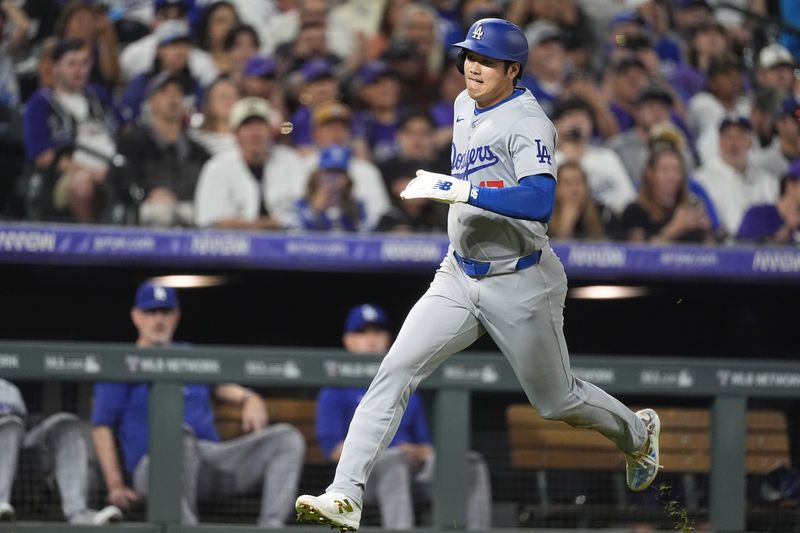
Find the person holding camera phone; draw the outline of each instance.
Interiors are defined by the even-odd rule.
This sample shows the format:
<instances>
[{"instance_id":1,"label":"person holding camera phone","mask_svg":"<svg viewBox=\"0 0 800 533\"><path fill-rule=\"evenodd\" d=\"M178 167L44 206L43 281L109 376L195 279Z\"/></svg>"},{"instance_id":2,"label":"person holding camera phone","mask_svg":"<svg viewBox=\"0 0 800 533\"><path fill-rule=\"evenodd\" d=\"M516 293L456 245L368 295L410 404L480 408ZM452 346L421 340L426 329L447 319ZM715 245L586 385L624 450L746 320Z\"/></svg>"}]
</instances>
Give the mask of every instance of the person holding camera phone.
<instances>
[{"instance_id":1,"label":"person holding camera phone","mask_svg":"<svg viewBox=\"0 0 800 533\"><path fill-rule=\"evenodd\" d=\"M626 240L633 242L667 243L679 241L712 243L714 240L713 225L701 199L690 191L682 155L672 144L664 143L653 147L642 175L639 195L636 201L628 206L623 213L619 224L621 233Z\"/></svg>"},{"instance_id":2,"label":"person holding camera phone","mask_svg":"<svg viewBox=\"0 0 800 533\"><path fill-rule=\"evenodd\" d=\"M294 225L304 230L329 231L356 231L364 227L366 216L364 203L353 196L353 183L347 171L352 154L350 148L344 145L332 145L322 150L318 169L312 173L308 180L306 196L296 202L297 218Z\"/></svg>"}]
</instances>

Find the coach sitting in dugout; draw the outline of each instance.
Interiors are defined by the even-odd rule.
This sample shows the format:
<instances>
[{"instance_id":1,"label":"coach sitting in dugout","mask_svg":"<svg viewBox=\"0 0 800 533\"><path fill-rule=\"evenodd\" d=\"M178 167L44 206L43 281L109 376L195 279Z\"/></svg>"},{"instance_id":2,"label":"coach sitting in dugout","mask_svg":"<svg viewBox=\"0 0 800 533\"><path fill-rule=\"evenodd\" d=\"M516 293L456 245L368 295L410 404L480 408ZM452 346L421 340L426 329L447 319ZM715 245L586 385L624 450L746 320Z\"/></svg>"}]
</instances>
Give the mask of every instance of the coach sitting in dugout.
<instances>
[{"instance_id":1,"label":"coach sitting in dugout","mask_svg":"<svg viewBox=\"0 0 800 533\"><path fill-rule=\"evenodd\" d=\"M412 394L394 439L377 460L366 486L365 503L378 503L382 526L387 529L410 529L414 527L413 493L416 488L428 500L433 479L435 458L423 403L418 395ZM366 387L333 388L327 387L321 389L317 399L316 431L319 443L326 456L333 462L338 462L349 426L357 405L366 392ZM385 311L376 305L365 304L352 308L347 317L343 337L344 348L351 353L382 355L387 352L392 340ZM491 492L489 471L484 459L479 453L470 450L468 457L470 467L467 520L467 528L471 530L489 530L491 516Z\"/></svg>"},{"instance_id":2,"label":"coach sitting in dugout","mask_svg":"<svg viewBox=\"0 0 800 533\"><path fill-rule=\"evenodd\" d=\"M305 440L297 429L287 424L268 425L268 418L263 399L253 391L230 382L213 387L203 384L188 384L184 386L183 492L181 506L182 524L196 524L198 520L197 499L250 492L263 485L258 526L275 528L283 526L291 512L304 459ZM107 487L109 501L123 509L140 500L148 488L149 458L147 454L148 438L148 405L149 385L144 383L96 383L94 391L94 406L92 418L95 445ZM147 282L138 287L131 316L138 333L137 346L141 348L173 346L173 335L180 318L179 303L175 289ZM242 405L242 428L247 434L221 443L214 424L214 416L210 400L212 392L218 400ZM121 446L125 470L132 480L133 489L125 483L116 449L115 436Z\"/></svg>"}]
</instances>

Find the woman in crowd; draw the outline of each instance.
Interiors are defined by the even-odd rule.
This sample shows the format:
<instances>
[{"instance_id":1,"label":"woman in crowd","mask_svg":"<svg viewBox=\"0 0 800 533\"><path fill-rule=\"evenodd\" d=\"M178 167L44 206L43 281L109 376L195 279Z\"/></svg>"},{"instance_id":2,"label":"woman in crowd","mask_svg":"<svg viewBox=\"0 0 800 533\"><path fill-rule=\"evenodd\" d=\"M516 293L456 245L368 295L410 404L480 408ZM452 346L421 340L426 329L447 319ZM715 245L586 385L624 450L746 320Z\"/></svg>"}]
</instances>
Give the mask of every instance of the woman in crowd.
<instances>
[{"instance_id":1,"label":"woman in crowd","mask_svg":"<svg viewBox=\"0 0 800 533\"><path fill-rule=\"evenodd\" d=\"M240 97L240 92L236 83L228 77L220 77L210 85L206 92L202 115L195 115L192 120L192 126L189 132L190 138L200 144L211 156L236 147L236 140L229 126L229 119L232 108Z\"/></svg>"},{"instance_id":2,"label":"woman in crowd","mask_svg":"<svg viewBox=\"0 0 800 533\"><path fill-rule=\"evenodd\" d=\"M620 220L620 230L626 240L636 242L666 243L680 241L712 243L714 239L711 219L702 200L696 195L690 192L682 156L671 143L653 147L642 176L640 190L637 200L626 208Z\"/></svg>"},{"instance_id":3,"label":"woman in crowd","mask_svg":"<svg viewBox=\"0 0 800 533\"><path fill-rule=\"evenodd\" d=\"M553 214L548 226L550 235L554 240L581 239L590 239L594 240L604 238L605 234L601 207L591 198L586 174L580 164L575 161L567 161L559 166L557 173L558 183Z\"/></svg>"}]
</instances>

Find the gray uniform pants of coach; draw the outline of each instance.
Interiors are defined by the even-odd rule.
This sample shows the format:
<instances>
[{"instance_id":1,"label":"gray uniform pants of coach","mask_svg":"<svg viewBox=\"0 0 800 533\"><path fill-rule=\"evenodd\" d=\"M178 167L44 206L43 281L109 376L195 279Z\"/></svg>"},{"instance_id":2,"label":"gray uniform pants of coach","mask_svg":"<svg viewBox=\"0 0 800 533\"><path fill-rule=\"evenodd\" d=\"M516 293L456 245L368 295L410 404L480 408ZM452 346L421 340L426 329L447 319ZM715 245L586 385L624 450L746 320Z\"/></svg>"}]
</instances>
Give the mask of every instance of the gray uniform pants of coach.
<instances>
[{"instance_id":1,"label":"gray uniform pants of coach","mask_svg":"<svg viewBox=\"0 0 800 533\"><path fill-rule=\"evenodd\" d=\"M0 417L0 501L8 504L20 448L33 448L38 454L45 477L54 476L61 496L63 515L68 519L87 509L88 471L88 445L83 425L76 415L69 413L58 413L47 418L26 433L24 424L21 418L13 415Z\"/></svg>"},{"instance_id":2,"label":"gray uniform pants of coach","mask_svg":"<svg viewBox=\"0 0 800 533\"><path fill-rule=\"evenodd\" d=\"M364 497L364 504L378 504L382 527L386 529L399 530L412 529L415 525L413 502L414 489L419 490L426 500L431 500L432 474L435 468L435 456L431 456L420 472L414 473L406 455L400 448L392 447L384 451L376 461L365 490ZM488 468L482 456L476 452L468 452L469 465L466 526L471 530L489 530L491 519L491 486Z\"/></svg>"},{"instance_id":3,"label":"gray uniform pants of coach","mask_svg":"<svg viewBox=\"0 0 800 533\"><path fill-rule=\"evenodd\" d=\"M260 431L225 441L217 442L196 439L188 429L185 433L183 450L184 456L182 511L182 524L193 525L198 523L197 500L214 496L245 494L262 485L262 495L260 513L257 524L262 527L280 528L293 510L293 503L296 497L298 482L304 461L305 441L301 433L293 426L286 424L275 424ZM148 485L149 457L145 455L136 467L133 477L134 489L146 495Z\"/></svg>"},{"instance_id":4,"label":"gray uniform pants of coach","mask_svg":"<svg viewBox=\"0 0 800 533\"><path fill-rule=\"evenodd\" d=\"M546 418L563 421L573 426L597 430L615 443L622 451L632 452L641 448L646 438L645 423L623 404L599 388L572 375L563 329L563 313L567 284L563 265L548 245L543 251L540 263L517 272L475 279L468 276L461 270L450 252L444 259L425 295L412 308L395 341L353 417L333 482L326 490L340 492L358 502L362 501L363 489L377 459L395 435L409 397L421 381L452 355L466 348L487 332L507 358L531 404Z\"/></svg>"}]
</instances>

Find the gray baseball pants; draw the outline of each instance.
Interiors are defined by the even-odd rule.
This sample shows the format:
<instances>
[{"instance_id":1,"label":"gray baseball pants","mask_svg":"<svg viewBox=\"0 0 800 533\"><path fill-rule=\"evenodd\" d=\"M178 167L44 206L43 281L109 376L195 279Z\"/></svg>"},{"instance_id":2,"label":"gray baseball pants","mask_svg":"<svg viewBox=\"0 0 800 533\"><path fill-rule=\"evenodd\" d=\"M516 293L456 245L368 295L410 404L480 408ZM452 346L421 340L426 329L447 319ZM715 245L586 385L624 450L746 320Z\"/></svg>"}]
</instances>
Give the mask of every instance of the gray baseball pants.
<instances>
[{"instance_id":1,"label":"gray baseball pants","mask_svg":"<svg viewBox=\"0 0 800 533\"><path fill-rule=\"evenodd\" d=\"M47 418L26 433L23 421L18 416L7 416L0 418L0 502L9 502L12 484L16 469L20 447L35 449L41 462L42 470L46 477L54 475L61 497L63 514L67 519L87 509L88 472L88 446L83 424L76 416L70 413L57 413Z\"/></svg>"},{"instance_id":2,"label":"gray baseball pants","mask_svg":"<svg viewBox=\"0 0 800 533\"><path fill-rule=\"evenodd\" d=\"M262 486L262 495L260 513L257 524L262 527L281 528L292 511L305 454L305 440L301 433L293 426L286 424L275 424L260 431L225 441L217 442L196 439L188 429L183 439L184 467L183 472L182 523L189 525L198 524L197 499L215 496L243 494ZM134 489L146 495L148 486L149 457L145 455L136 467L133 477Z\"/></svg>"},{"instance_id":3,"label":"gray baseball pants","mask_svg":"<svg viewBox=\"0 0 800 533\"><path fill-rule=\"evenodd\" d=\"M413 502L413 493L416 486L429 501L431 497L431 485L434 478L423 474L434 470L435 456L431 457L421 473L415 474L405 453L395 446L384 451L377 460L372 471L365 489L364 504L378 504L382 527L386 529L399 530L412 529L415 525ZM466 524L468 530L489 530L491 521L491 488L488 468L482 456L476 452L469 452L468 505Z\"/></svg>"},{"instance_id":4,"label":"gray baseball pants","mask_svg":"<svg viewBox=\"0 0 800 533\"><path fill-rule=\"evenodd\" d=\"M395 435L409 398L420 382L452 355L467 348L487 331L508 360L530 402L544 418L563 421L575 427L594 429L609 438L624 452L632 452L641 448L647 438L644 423L628 408L598 387L572 376L563 329L563 312L568 283L562 264L548 245L543 251L540 263L518 272L475 279L468 276L462 271L450 253L445 257L428 290L412 309L352 419L334 480L326 490L340 492L361 503L364 488L376 461Z\"/></svg>"}]
</instances>

